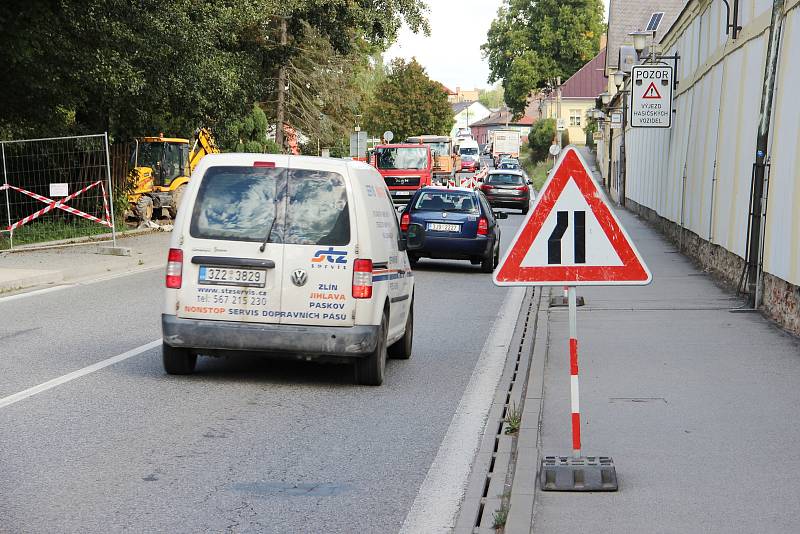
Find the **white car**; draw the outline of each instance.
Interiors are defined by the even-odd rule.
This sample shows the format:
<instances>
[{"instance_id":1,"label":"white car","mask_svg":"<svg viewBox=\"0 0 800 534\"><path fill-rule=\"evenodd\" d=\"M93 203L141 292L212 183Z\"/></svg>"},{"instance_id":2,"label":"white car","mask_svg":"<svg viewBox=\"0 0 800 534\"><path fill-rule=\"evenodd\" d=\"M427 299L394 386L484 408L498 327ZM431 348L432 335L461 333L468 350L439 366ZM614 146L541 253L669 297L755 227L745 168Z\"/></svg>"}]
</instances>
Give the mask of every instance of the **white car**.
<instances>
[{"instance_id":1,"label":"white car","mask_svg":"<svg viewBox=\"0 0 800 534\"><path fill-rule=\"evenodd\" d=\"M192 374L198 354L216 356L249 351L307 359L355 363L357 383L379 386L383 381L387 355L405 360L411 356L413 331L413 276L389 192L380 174L366 163L325 158L256 154L218 154L206 156L197 167L176 216L166 274L166 301L162 317L164 369L170 374Z\"/></svg>"}]
</instances>

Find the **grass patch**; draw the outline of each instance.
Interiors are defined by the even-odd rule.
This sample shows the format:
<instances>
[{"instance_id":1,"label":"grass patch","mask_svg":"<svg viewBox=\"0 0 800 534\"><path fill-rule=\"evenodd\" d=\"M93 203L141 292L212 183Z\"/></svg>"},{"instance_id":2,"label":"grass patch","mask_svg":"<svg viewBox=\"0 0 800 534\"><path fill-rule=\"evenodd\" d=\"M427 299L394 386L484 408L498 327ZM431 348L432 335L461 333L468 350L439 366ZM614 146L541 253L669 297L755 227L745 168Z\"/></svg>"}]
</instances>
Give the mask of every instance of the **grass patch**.
<instances>
[{"instance_id":1,"label":"grass patch","mask_svg":"<svg viewBox=\"0 0 800 534\"><path fill-rule=\"evenodd\" d=\"M522 411L515 405L517 404L513 403L509 410L504 421L507 426L505 430L505 434L515 434L520 430Z\"/></svg>"},{"instance_id":2,"label":"grass patch","mask_svg":"<svg viewBox=\"0 0 800 534\"><path fill-rule=\"evenodd\" d=\"M540 191L552 166L552 162L547 160L542 162L536 163L532 162L530 156L530 150L527 145L523 145L520 152L520 162L523 167L529 176L536 191Z\"/></svg>"},{"instance_id":3,"label":"grass patch","mask_svg":"<svg viewBox=\"0 0 800 534\"><path fill-rule=\"evenodd\" d=\"M62 220L54 219L47 220L35 220L14 230L13 237L14 247L67 239L73 239L100 234L111 233L111 228L84 219ZM11 246L10 234L3 231L0 235L0 250L8 250ZM118 233L126 228L121 216L115 220Z\"/></svg>"},{"instance_id":4,"label":"grass patch","mask_svg":"<svg viewBox=\"0 0 800 534\"><path fill-rule=\"evenodd\" d=\"M508 515L508 508L504 506L500 509L493 512L493 523L492 527L496 530L504 527L507 521Z\"/></svg>"}]
</instances>

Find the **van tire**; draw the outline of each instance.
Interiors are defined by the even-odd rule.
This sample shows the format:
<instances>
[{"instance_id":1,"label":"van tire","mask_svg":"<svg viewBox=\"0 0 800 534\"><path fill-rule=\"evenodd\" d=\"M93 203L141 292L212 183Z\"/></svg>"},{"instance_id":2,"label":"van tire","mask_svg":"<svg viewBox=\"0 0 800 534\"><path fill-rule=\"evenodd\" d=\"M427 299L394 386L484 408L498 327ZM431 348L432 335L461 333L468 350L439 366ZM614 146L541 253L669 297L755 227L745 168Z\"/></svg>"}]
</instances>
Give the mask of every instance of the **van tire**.
<instances>
[{"instance_id":1,"label":"van tire","mask_svg":"<svg viewBox=\"0 0 800 534\"><path fill-rule=\"evenodd\" d=\"M388 318L386 312L384 312L378 334L378 338L375 350L370 354L357 360L355 364L356 382L361 385L378 386L382 385L384 379L387 354L387 338Z\"/></svg>"},{"instance_id":2,"label":"van tire","mask_svg":"<svg viewBox=\"0 0 800 534\"><path fill-rule=\"evenodd\" d=\"M407 360L411 358L412 354L414 320L413 315L414 303L412 298L409 309L409 312L403 336L396 342L388 348L388 355L390 358Z\"/></svg>"},{"instance_id":3,"label":"van tire","mask_svg":"<svg viewBox=\"0 0 800 534\"><path fill-rule=\"evenodd\" d=\"M185 375L192 374L195 370L197 359L197 355L191 353L188 349L182 348L178 348L170 346L162 342L162 355L164 368L167 374L174 375Z\"/></svg>"}]
</instances>

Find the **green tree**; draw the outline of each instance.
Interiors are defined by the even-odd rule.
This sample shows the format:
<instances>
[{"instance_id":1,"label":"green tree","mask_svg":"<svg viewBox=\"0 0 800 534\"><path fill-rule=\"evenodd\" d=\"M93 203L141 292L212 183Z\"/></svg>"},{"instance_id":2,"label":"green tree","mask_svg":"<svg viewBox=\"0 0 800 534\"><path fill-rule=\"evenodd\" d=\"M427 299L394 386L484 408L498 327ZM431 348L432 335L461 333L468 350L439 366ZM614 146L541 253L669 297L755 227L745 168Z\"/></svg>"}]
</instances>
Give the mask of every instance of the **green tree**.
<instances>
[{"instance_id":1,"label":"green tree","mask_svg":"<svg viewBox=\"0 0 800 534\"><path fill-rule=\"evenodd\" d=\"M394 132L395 139L401 141L410 136L427 134L440 135L447 135L452 127L454 120L451 106L441 84L429 78L424 68L414 59L407 62L398 57L391 64L386 79L379 84L374 100L363 116L368 131L376 136L387 130Z\"/></svg>"},{"instance_id":2,"label":"green tree","mask_svg":"<svg viewBox=\"0 0 800 534\"><path fill-rule=\"evenodd\" d=\"M605 28L603 21L603 6L601 0L574 0L567 2L556 0L505 0L487 34L487 41L482 47L483 54L489 62L491 83L502 80L505 102L517 115L524 112L530 92L553 84L557 76L565 80L598 53L600 37Z\"/></svg>"},{"instance_id":3,"label":"green tree","mask_svg":"<svg viewBox=\"0 0 800 534\"><path fill-rule=\"evenodd\" d=\"M479 101L488 108L495 109L502 107L504 103L504 90L502 85L498 85L493 88L481 91L479 97Z\"/></svg>"},{"instance_id":4,"label":"green tree","mask_svg":"<svg viewBox=\"0 0 800 534\"><path fill-rule=\"evenodd\" d=\"M530 158L532 163L536 164L546 159L549 153L549 147L553 144L556 133L556 120L551 118L546 119L540 119L533 124L531 131L528 136L528 142L530 149Z\"/></svg>"}]
</instances>

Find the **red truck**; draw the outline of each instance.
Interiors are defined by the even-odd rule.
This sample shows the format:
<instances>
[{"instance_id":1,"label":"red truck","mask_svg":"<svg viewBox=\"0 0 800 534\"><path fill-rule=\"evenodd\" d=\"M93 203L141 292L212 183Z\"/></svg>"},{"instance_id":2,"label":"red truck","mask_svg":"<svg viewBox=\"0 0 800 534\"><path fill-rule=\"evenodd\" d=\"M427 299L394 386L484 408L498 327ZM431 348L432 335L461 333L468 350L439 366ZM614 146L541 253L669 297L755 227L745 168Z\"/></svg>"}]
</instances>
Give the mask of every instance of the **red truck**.
<instances>
[{"instance_id":1,"label":"red truck","mask_svg":"<svg viewBox=\"0 0 800 534\"><path fill-rule=\"evenodd\" d=\"M374 148L370 162L382 175L389 189L393 201L397 203L403 203L408 201L418 189L432 184L433 160L429 145L404 143L402 144L393 144L379 145Z\"/></svg>"}]
</instances>

